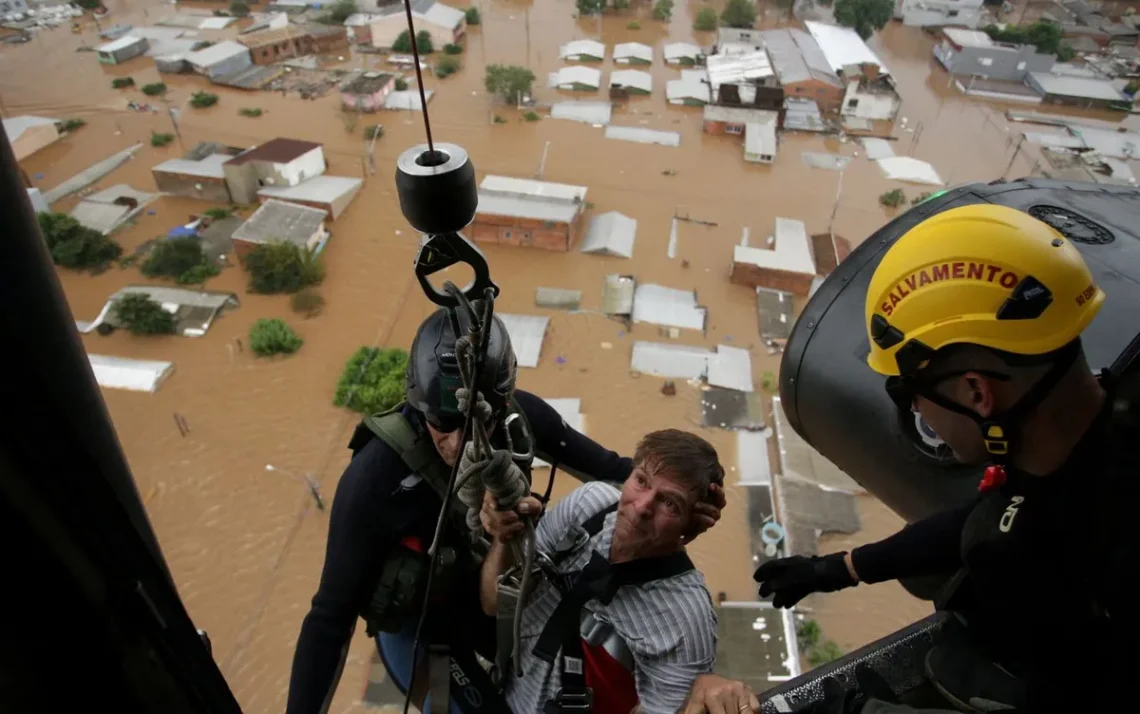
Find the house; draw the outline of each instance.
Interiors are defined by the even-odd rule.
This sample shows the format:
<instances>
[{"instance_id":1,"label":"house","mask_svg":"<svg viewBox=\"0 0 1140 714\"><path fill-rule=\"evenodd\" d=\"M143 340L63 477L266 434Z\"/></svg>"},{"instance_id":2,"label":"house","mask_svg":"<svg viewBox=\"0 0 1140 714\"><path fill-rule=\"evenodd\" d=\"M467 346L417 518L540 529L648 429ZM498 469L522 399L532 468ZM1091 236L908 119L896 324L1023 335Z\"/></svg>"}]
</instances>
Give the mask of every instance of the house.
<instances>
[{"instance_id":1,"label":"house","mask_svg":"<svg viewBox=\"0 0 1140 714\"><path fill-rule=\"evenodd\" d=\"M756 122L747 123L745 130L744 159L750 162L772 164L777 154L777 120L774 115L770 121L762 123Z\"/></svg>"},{"instance_id":2,"label":"house","mask_svg":"<svg viewBox=\"0 0 1140 714\"><path fill-rule=\"evenodd\" d=\"M888 69L853 29L809 21L804 23L818 44L828 63L844 84L845 88L840 114L845 122L865 124L870 121L882 120L893 121L901 104L901 99Z\"/></svg>"},{"instance_id":3,"label":"house","mask_svg":"<svg viewBox=\"0 0 1140 714\"><path fill-rule=\"evenodd\" d=\"M730 278L731 283L753 287L773 288L806 297L816 276L816 270L812 245L803 222L778 216L777 220L773 248L759 248L735 245Z\"/></svg>"},{"instance_id":4,"label":"house","mask_svg":"<svg viewBox=\"0 0 1140 714\"><path fill-rule=\"evenodd\" d=\"M466 16L463 11L433 0L411 0L413 23L417 33L427 31L431 36L433 47L438 50L447 44L457 44L464 36L466 29ZM406 12L402 3L379 7L376 11L378 18L371 23L371 39L372 45L379 48L390 49L400 35L407 30Z\"/></svg>"},{"instance_id":5,"label":"house","mask_svg":"<svg viewBox=\"0 0 1140 714\"><path fill-rule=\"evenodd\" d=\"M227 40L190 53L184 57L194 72L205 76L211 79L232 74L244 69L252 65L252 60L249 48L243 44L233 41Z\"/></svg>"},{"instance_id":6,"label":"house","mask_svg":"<svg viewBox=\"0 0 1140 714\"><path fill-rule=\"evenodd\" d=\"M897 0L894 15L895 19L900 19L905 26L924 27L958 26L972 29L978 27L983 15L983 0Z\"/></svg>"},{"instance_id":7,"label":"house","mask_svg":"<svg viewBox=\"0 0 1140 714\"><path fill-rule=\"evenodd\" d=\"M344 108L364 112L375 112L384 108L384 100L395 88L395 76L387 73L365 72L342 86L341 90L342 104Z\"/></svg>"},{"instance_id":8,"label":"house","mask_svg":"<svg viewBox=\"0 0 1140 714\"><path fill-rule=\"evenodd\" d=\"M126 184L120 184L84 197L72 210L70 215L82 225L106 235L111 233L142 210L159 195L137 190Z\"/></svg>"},{"instance_id":9,"label":"house","mask_svg":"<svg viewBox=\"0 0 1140 714\"><path fill-rule=\"evenodd\" d=\"M382 18L382 16L369 13L355 13L347 18L344 23L348 40L354 44L365 45L372 46L372 40L371 27L372 23Z\"/></svg>"},{"instance_id":10,"label":"house","mask_svg":"<svg viewBox=\"0 0 1140 714\"><path fill-rule=\"evenodd\" d=\"M320 252L328 235L323 225L327 216L325 211L269 198L259 209L233 233L232 238L235 253L240 260L244 260L258 246L278 242L291 243L304 250Z\"/></svg>"},{"instance_id":11,"label":"house","mask_svg":"<svg viewBox=\"0 0 1140 714\"><path fill-rule=\"evenodd\" d=\"M22 115L3 120L3 128L13 149L16 160L20 161L62 138L56 119L30 115Z\"/></svg>"},{"instance_id":12,"label":"house","mask_svg":"<svg viewBox=\"0 0 1140 714\"><path fill-rule=\"evenodd\" d=\"M580 252L631 258L636 236L637 220L616 211L612 211L592 217L580 247Z\"/></svg>"},{"instance_id":13,"label":"house","mask_svg":"<svg viewBox=\"0 0 1140 714\"><path fill-rule=\"evenodd\" d=\"M605 45L595 40L574 40L562 45L559 49L559 56L563 61L596 62L603 61L605 57Z\"/></svg>"},{"instance_id":14,"label":"house","mask_svg":"<svg viewBox=\"0 0 1140 714\"><path fill-rule=\"evenodd\" d=\"M814 101L822 112L837 113L841 107L845 86L831 67L815 39L807 33L797 28L785 28L760 31L762 41L767 50L773 68L786 98L796 98Z\"/></svg>"},{"instance_id":15,"label":"house","mask_svg":"<svg viewBox=\"0 0 1140 714\"><path fill-rule=\"evenodd\" d=\"M264 186L276 187L295 186L306 180L323 174L326 166L321 144L293 139L277 138L253 148L230 159L222 165L232 202L242 204L253 203L256 199L257 191Z\"/></svg>"},{"instance_id":16,"label":"house","mask_svg":"<svg viewBox=\"0 0 1140 714\"><path fill-rule=\"evenodd\" d=\"M975 76L993 80L1021 82L1031 72L1050 72L1055 62L1055 56L1037 52L1034 46L995 42L986 32L956 28L944 28L942 40L933 48L934 57L953 75Z\"/></svg>"},{"instance_id":17,"label":"house","mask_svg":"<svg viewBox=\"0 0 1140 714\"><path fill-rule=\"evenodd\" d=\"M848 239L829 233L811 235L812 252L818 274L823 277L829 276L850 253L853 247Z\"/></svg>"},{"instance_id":18,"label":"house","mask_svg":"<svg viewBox=\"0 0 1140 714\"><path fill-rule=\"evenodd\" d=\"M763 124L776 121L778 117L777 112L766 110L743 107L733 107L708 105L703 108L703 130L707 133L715 135L726 134L743 135L748 124L753 123Z\"/></svg>"},{"instance_id":19,"label":"house","mask_svg":"<svg viewBox=\"0 0 1140 714\"><path fill-rule=\"evenodd\" d=\"M611 73L610 82L610 97L630 95L647 95L651 93L652 87L652 76L647 72L636 70L616 70Z\"/></svg>"},{"instance_id":20,"label":"house","mask_svg":"<svg viewBox=\"0 0 1140 714\"><path fill-rule=\"evenodd\" d=\"M628 42L615 45L613 55L615 63L620 64L636 64L647 65L652 64L653 58L653 48L647 45L635 42Z\"/></svg>"},{"instance_id":21,"label":"house","mask_svg":"<svg viewBox=\"0 0 1140 714\"><path fill-rule=\"evenodd\" d=\"M1084 77L1063 76L1049 73L1033 73L1029 74L1026 81L1029 86L1041 95L1043 103L1072 106L1091 109L1105 109L1127 111L1132 101L1114 87L1110 80Z\"/></svg>"},{"instance_id":22,"label":"house","mask_svg":"<svg viewBox=\"0 0 1140 714\"><path fill-rule=\"evenodd\" d=\"M753 29L722 27L718 31L716 44L714 48L714 53L723 55L734 54L746 54L764 50L765 48L761 32Z\"/></svg>"},{"instance_id":23,"label":"house","mask_svg":"<svg viewBox=\"0 0 1140 714\"><path fill-rule=\"evenodd\" d=\"M282 28L262 30L239 37L237 41L246 46L251 53L253 65L269 65L281 60L312 54L323 54L348 48L347 32L343 26L335 26L314 24L305 26L291 25Z\"/></svg>"},{"instance_id":24,"label":"house","mask_svg":"<svg viewBox=\"0 0 1140 714\"><path fill-rule=\"evenodd\" d=\"M157 189L166 194L218 203L229 203L231 199L224 172L223 165L233 157L225 153L209 154L201 159L170 159L152 167L152 173Z\"/></svg>"},{"instance_id":25,"label":"house","mask_svg":"<svg viewBox=\"0 0 1140 714\"><path fill-rule=\"evenodd\" d=\"M698 64L703 54L700 47L694 44L685 42L675 42L664 45L663 52L666 64L675 65L690 66Z\"/></svg>"},{"instance_id":26,"label":"house","mask_svg":"<svg viewBox=\"0 0 1140 714\"><path fill-rule=\"evenodd\" d=\"M105 64L120 64L145 53L149 47L149 41L145 38L128 35L101 46L96 49L99 62Z\"/></svg>"},{"instance_id":27,"label":"house","mask_svg":"<svg viewBox=\"0 0 1140 714\"><path fill-rule=\"evenodd\" d=\"M489 175L483 179L478 190L478 206L470 230L472 239L482 242L531 247L557 251L569 251L576 241L581 229L585 206L586 187Z\"/></svg>"},{"instance_id":28,"label":"house","mask_svg":"<svg viewBox=\"0 0 1140 714\"><path fill-rule=\"evenodd\" d=\"M257 192L258 199L262 204L271 199L309 207L325 211L329 219L334 220L340 216L356 196L362 185L362 179L350 177L320 175L302 182L294 186L264 187Z\"/></svg>"},{"instance_id":29,"label":"house","mask_svg":"<svg viewBox=\"0 0 1140 714\"><path fill-rule=\"evenodd\" d=\"M706 59L708 80L711 88L711 103L729 106L745 106L779 111L783 108L784 92L777 79L767 52L761 50L744 53L711 55Z\"/></svg>"},{"instance_id":30,"label":"house","mask_svg":"<svg viewBox=\"0 0 1140 714\"><path fill-rule=\"evenodd\" d=\"M559 71L549 74L549 87L573 91L596 91L601 84L601 71L593 68L579 66L563 67Z\"/></svg>"},{"instance_id":31,"label":"house","mask_svg":"<svg viewBox=\"0 0 1140 714\"><path fill-rule=\"evenodd\" d=\"M667 83L666 89L668 102L672 104L691 106L704 106L710 102L710 91L707 72L700 70L685 69L681 71L681 79L671 80Z\"/></svg>"},{"instance_id":32,"label":"house","mask_svg":"<svg viewBox=\"0 0 1140 714\"><path fill-rule=\"evenodd\" d=\"M161 305L174 316L176 333L188 337L204 336L217 317L229 310L239 307L239 297L233 293L213 291L204 291L184 288L146 285L128 285L112 294L96 318L80 331L85 333L97 330L104 322L113 328L120 326L113 304L120 298L129 294L143 294Z\"/></svg>"}]
</instances>

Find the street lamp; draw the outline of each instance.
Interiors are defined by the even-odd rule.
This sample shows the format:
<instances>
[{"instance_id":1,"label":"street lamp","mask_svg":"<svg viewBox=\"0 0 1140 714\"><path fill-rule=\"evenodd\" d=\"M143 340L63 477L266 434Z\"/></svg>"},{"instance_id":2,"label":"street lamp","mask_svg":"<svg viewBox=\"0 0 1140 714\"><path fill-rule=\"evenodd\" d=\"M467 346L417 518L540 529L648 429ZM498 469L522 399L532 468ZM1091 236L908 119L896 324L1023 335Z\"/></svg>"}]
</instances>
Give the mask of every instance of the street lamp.
<instances>
[{"instance_id":1,"label":"street lamp","mask_svg":"<svg viewBox=\"0 0 1140 714\"><path fill-rule=\"evenodd\" d=\"M316 503L318 510L324 510L324 503L319 491L319 484L314 480L310 474L299 475L295 473L275 466L271 464L266 464L265 469L268 472L279 472L292 477L302 480L307 486Z\"/></svg>"}]
</instances>

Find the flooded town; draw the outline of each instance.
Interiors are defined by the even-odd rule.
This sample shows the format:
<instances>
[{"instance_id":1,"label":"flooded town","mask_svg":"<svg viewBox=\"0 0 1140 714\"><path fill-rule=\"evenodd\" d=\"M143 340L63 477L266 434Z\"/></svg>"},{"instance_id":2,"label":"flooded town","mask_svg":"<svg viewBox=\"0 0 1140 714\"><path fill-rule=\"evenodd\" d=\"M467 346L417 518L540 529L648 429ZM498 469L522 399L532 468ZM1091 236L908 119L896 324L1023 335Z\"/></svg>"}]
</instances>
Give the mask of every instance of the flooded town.
<instances>
[{"instance_id":1,"label":"flooded town","mask_svg":"<svg viewBox=\"0 0 1140 714\"><path fill-rule=\"evenodd\" d=\"M618 453L631 454L642 434L667 427L695 431L714 444L728 473L723 519L687 548L718 606L722 671L762 691L922 618L933 608L894 582L810 596L791 614L758 603L753 568L777 554L823 554L878 540L901 528L903 520L805 443L789 424L778 395L784 341L810 296L854 247L908 208L952 186L1034 176L1133 186L1140 163L1140 122L1131 114L1140 79L1140 3L1071 1L883 0L891 15L875 21L874 0L479 0L203 2L0 0L0 109L31 203L40 216L64 291L142 499L189 615L211 639L214 657L244 712L284 711L295 643L322 572L331 505L360 415L351 361L361 348L406 348L432 310L412 270L421 235L403 217L394 179L397 156L425 140L425 107L434 140L466 149L478 176L479 206L465 234L483 250L501 294L495 302L519 358L518 386L549 401L568 423ZM357 627L330 713L403 705L362 626ZM126 305L162 307L153 330L126 316ZM806 620L816 623L819 642L795 636ZM414 17L420 68L413 57L406 12ZM464 286L472 276L457 266L442 276ZM560 473L555 498L578 483ZM535 491L544 490L549 468L535 470Z\"/></svg>"}]
</instances>

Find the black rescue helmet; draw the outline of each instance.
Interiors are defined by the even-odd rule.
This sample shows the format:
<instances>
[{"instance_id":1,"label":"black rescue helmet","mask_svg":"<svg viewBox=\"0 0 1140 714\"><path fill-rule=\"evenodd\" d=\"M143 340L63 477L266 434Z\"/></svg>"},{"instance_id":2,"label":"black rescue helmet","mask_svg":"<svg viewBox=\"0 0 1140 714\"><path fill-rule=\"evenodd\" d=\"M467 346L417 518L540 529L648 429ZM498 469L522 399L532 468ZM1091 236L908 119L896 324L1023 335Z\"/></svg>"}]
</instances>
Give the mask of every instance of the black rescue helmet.
<instances>
[{"instance_id":1,"label":"black rescue helmet","mask_svg":"<svg viewBox=\"0 0 1140 714\"><path fill-rule=\"evenodd\" d=\"M443 431L451 431L462 426L463 418L458 409L455 393L463 385L457 362L455 346L456 340L447 309L440 309L427 318L419 327L411 348L406 377L406 398L409 405L423 413L431 424ZM497 415L504 411L515 387L517 367L516 360L505 325L495 315L491 328L486 355L475 379L476 387ZM470 323L466 310L459 309L457 313L462 331L465 335ZM480 310L481 302L475 301L476 311Z\"/></svg>"}]
</instances>

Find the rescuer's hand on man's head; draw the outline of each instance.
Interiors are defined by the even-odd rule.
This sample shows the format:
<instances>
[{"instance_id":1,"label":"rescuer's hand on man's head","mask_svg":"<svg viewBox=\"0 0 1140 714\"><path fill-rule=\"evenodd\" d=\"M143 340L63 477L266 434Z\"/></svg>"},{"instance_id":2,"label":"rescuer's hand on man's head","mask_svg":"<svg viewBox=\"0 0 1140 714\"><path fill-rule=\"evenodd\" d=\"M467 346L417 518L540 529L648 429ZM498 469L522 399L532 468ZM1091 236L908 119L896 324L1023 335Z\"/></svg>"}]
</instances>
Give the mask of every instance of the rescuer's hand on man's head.
<instances>
[{"instance_id":1,"label":"rescuer's hand on man's head","mask_svg":"<svg viewBox=\"0 0 1140 714\"><path fill-rule=\"evenodd\" d=\"M501 510L490 492L485 492L480 515L480 520L485 531L494 538L501 541L509 541L522 531L525 524L520 516L537 516L541 511L541 503L537 498L530 496L524 497L518 504L514 510Z\"/></svg>"},{"instance_id":2,"label":"rescuer's hand on man's head","mask_svg":"<svg viewBox=\"0 0 1140 714\"><path fill-rule=\"evenodd\" d=\"M856 585L858 581L847 561L847 553L843 552L820 557L793 556L765 562L754 572L754 580L759 583L759 597L773 596L772 605L778 608L790 608L809 594L817 592L832 592Z\"/></svg>"},{"instance_id":3,"label":"rescuer's hand on man's head","mask_svg":"<svg viewBox=\"0 0 1140 714\"><path fill-rule=\"evenodd\" d=\"M713 527L720 519L722 510L726 505L726 498L724 488L718 484L709 484L707 498L693 505L693 529L685 537L685 542L690 542L698 536Z\"/></svg>"}]
</instances>

